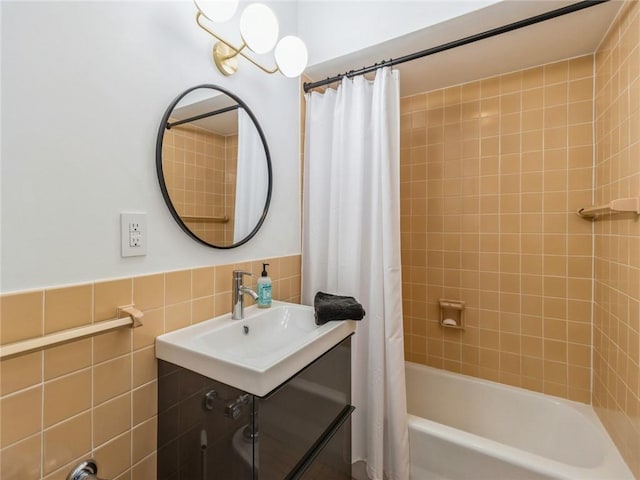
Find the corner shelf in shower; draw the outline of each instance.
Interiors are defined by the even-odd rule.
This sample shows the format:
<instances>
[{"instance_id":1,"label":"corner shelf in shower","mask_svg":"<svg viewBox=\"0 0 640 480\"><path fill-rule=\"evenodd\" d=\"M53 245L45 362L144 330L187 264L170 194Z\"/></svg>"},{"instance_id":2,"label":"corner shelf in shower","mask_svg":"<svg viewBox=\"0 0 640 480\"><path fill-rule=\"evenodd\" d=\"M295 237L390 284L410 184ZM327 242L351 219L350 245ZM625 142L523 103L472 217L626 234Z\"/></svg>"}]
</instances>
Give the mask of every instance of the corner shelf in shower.
<instances>
[{"instance_id":1,"label":"corner shelf in shower","mask_svg":"<svg viewBox=\"0 0 640 480\"><path fill-rule=\"evenodd\" d=\"M630 197L628 198L624 198L612 200L612 201L605 205L584 207L578 210L577 213L580 217L594 219L601 215L630 212L640 215L640 197Z\"/></svg>"}]
</instances>

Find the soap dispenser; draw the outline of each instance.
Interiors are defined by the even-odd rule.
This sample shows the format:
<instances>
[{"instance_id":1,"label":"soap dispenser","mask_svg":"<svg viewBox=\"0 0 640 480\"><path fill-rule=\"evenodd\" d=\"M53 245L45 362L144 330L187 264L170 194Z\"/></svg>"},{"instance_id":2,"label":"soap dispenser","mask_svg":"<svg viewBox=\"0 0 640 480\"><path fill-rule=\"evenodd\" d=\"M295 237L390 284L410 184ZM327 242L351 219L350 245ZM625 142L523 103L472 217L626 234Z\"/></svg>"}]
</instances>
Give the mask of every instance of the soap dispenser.
<instances>
[{"instance_id":1,"label":"soap dispenser","mask_svg":"<svg viewBox=\"0 0 640 480\"><path fill-rule=\"evenodd\" d=\"M272 300L272 283L271 279L268 275L266 268L269 264L267 263L263 263L263 269L260 277L257 283L257 295L258 293L257 306L260 308L267 308L271 306Z\"/></svg>"}]
</instances>

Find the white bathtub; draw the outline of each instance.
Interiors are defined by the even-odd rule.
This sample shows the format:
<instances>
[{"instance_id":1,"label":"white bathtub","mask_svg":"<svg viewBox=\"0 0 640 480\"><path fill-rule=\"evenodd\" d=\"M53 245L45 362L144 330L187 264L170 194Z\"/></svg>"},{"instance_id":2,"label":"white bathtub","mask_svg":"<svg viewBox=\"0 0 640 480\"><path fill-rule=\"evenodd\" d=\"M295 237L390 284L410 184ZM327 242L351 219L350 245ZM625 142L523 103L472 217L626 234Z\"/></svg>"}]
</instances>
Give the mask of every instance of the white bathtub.
<instances>
[{"instance_id":1,"label":"white bathtub","mask_svg":"<svg viewBox=\"0 0 640 480\"><path fill-rule=\"evenodd\" d=\"M592 479L611 480L634 479L632 475L590 406L488 381L407 362L406 371L411 459L411 480L483 480L558 479L581 480Z\"/></svg>"}]
</instances>

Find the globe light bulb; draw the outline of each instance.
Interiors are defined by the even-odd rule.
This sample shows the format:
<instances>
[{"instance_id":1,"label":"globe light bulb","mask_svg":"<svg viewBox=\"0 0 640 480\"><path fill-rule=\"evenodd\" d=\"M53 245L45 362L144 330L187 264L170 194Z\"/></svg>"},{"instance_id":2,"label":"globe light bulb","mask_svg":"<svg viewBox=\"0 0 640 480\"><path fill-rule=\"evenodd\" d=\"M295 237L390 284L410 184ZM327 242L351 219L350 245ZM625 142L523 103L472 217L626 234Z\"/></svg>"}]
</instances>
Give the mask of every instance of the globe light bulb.
<instances>
[{"instance_id":1,"label":"globe light bulb","mask_svg":"<svg viewBox=\"0 0 640 480\"><path fill-rule=\"evenodd\" d=\"M287 77L292 78L298 77L304 70L307 66L308 56L306 45L299 37L293 36L285 36L277 44L274 54L276 63L281 73Z\"/></svg>"},{"instance_id":2,"label":"globe light bulb","mask_svg":"<svg viewBox=\"0 0 640 480\"><path fill-rule=\"evenodd\" d=\"M246 7L241 16L240 21L240 32L244 43L254 52L260 54L269 52L275 45L278 39L279 29L278 21L273 11L265 5L260 3L255 3Z\"/></svg>"},{"instance_id":3,"label":"globe light bulb","mask_svg":"<svg viewBox=\"0 0 640 480\"><path fill-rule=\"evenodd\" d=\"M209 20L215 22L225 22L232 18L236 11L238 6L238 0L194 0L194 2L199 11Z\"/></svg>"}]
</instances>

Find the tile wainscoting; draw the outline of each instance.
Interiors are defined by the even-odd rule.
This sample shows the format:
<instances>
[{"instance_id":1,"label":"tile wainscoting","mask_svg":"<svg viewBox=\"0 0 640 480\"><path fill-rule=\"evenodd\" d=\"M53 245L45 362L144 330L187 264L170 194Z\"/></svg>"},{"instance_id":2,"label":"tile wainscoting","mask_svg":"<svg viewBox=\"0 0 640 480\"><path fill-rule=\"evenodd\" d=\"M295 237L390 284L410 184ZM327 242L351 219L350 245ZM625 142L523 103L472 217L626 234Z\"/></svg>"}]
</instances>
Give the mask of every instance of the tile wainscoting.
<instances>
[{"instance_id":1,"label":"tile wainscoting","mask_svg":"<svg viewBox=\"0 0 640 480\"><path fill-rule=\"evenodd\" d=\"M152 479L156 478L157 376L154 342L156 336L229 312L231 308L232 269L252 271L251 283L254 289L264 261L270 264L274 299L299 303L301 256L296 255L230 265L220 265L55 288L0 295L0 344L6 344L116 317L116 306L132 304L144 312L144 325L136 329L122 329L3 360L0 364L0 477L4 480L64 480L71 467L81 460L92 457L97 460L101 477L117 480Z\"/></svg>"}]
</instances>

